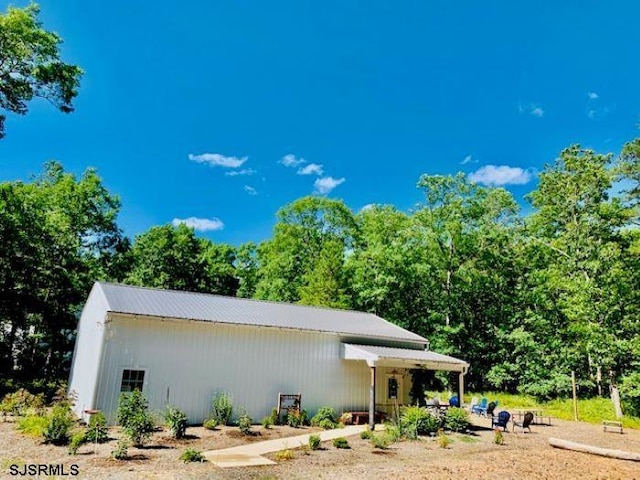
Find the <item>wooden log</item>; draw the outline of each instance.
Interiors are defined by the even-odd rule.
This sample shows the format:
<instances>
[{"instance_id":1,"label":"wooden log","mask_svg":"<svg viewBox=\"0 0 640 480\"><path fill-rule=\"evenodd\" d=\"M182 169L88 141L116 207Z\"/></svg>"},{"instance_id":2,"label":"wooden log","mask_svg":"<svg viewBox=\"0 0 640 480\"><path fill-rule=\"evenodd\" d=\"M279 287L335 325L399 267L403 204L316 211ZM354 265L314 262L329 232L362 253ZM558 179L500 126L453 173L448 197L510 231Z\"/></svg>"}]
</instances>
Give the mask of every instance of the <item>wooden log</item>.
<instances>
[{"instance_id":1,"label":"wooden log","mask_svg":"<svg viewBox=\"0 0 640 480\"><path fill-rule=\"evenodd\" d=\"M629 452L620 450L608 449L593 446L569 441L555 438L549 438L549 444L554 447L559 448L602 456L618 459L634 461L640 461L640 453Z\"/></svg>"}]
</instances>

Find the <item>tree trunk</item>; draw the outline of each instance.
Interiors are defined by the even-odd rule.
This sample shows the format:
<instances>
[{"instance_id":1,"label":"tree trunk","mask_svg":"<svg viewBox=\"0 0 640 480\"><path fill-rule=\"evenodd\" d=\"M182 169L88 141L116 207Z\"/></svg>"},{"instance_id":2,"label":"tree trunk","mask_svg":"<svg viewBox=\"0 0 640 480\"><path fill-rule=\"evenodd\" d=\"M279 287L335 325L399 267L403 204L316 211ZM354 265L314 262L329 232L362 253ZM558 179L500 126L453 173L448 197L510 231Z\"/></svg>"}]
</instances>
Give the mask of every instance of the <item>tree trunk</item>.
<instances>
[{"instance_id":1,"label":"tree trunk","mask_svg":"<svg viewBox=\"0 0 640 480\"><path fill-rule=\"evenodd\" d=\"M636 453L619 450L607 449L569 441L555 438L549 438L549 444L554 447L559 448L602 456L618 459L634 461L640 461L640 453Z\"/></svg>"},{"instance_id":2,"label":"tree trunk","mask_svg":"<svg viewBox=\"0 0 640 480\"><path fill-rule=\"evenodd\" d=\"M623 416L619 392L617 386L611 384L610 389L610 393L611 399L613 403L615 412L617 418L622 418Z\"/></svg>"}]
</instances>

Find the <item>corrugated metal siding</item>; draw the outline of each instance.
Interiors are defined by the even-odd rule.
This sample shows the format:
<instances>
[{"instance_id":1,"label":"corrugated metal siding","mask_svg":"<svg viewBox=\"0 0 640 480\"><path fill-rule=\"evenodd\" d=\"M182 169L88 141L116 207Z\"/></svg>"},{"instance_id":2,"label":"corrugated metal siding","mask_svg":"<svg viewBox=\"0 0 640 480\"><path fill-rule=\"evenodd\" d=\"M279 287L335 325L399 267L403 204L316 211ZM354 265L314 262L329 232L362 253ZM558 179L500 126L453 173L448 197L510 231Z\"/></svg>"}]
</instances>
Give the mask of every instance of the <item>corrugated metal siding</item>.
<instances>
[{"instance_id":1,"label":"corrugated metal siding","mask_svg":"<svg viewBox=\"0 0 640 480\"><path fill-rule=\"evenodd\" d=\"M103 343L105 314L107 303L100 288L94 286L87 302L84 307L78 326L75 347L69 381L69 392L74 392L77 396L74 409L78 416L82 417L85 409L95 409L94 398L96 391Z\"/></svg>"},{"instance_id":2,"label":"corrugated metal siding","mask_svg":"<svg viewBox=\"0 0 640 480\"><path fill-rule=\"evenodd\" d=\"M234 407L244 407L256 421L267 415L276 404L278 393L302 393L303 408L312 413L322 405L330 405L339 411L368 408L369 370L365 363L342 360L340 340L338 335L248 326L238 326L197 322L161 321L156 318L128 318L112 314L113 320L109 322L105 357L100 379L98 407L108 415L110 423L114 422L123 368L146 368L144 392L153 410L163 410L166 406L167 389L169 389L169 403L183 409L193 423L200 423L209 415L212 395L217 391L227 391L234 399Z\"/></svg>"},{"instance_id":3,"label":"corrugated metal siding","mask_svg":"<svg viewBox=\"0 0 640 480\"><path fill-rule=\"evenodd\" d=\"M304 306L291 304L244 299L199 293L153 289L106 283L98 283L108 301L110 312L138 315L249 325L264 326L334 333L363 339L372 338L380 338L423 345L427 343L426 339L389 322L373 314L361 312Z\"/></svg>"}]
</instances>

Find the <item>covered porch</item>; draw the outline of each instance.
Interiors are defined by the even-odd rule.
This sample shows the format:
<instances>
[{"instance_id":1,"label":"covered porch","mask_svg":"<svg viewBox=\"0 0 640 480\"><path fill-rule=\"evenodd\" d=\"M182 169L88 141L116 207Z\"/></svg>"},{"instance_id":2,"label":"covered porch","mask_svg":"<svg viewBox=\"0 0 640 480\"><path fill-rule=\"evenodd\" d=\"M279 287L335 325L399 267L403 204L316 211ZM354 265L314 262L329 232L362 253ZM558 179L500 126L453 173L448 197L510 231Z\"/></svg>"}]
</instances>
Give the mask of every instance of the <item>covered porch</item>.
<instances>
[{"instance_id":1,"label":"covered porch","mask_svg":"<svg viewBox=\"0 0 640 480\"><path fill-rule=\"evenodd\" d=\"M375 425L376 412L391 413L395 405L409 405L412 400L410 396L411 382L410 370L419 369L458 372L458 389L457 393L461 406L464 392L464 376L468 370L469 364L463 360L426 350L421 350L343 343L343 359L350 361L366 362L370 375L368 421L371 428Z\"/></svg>"}]
</instances>

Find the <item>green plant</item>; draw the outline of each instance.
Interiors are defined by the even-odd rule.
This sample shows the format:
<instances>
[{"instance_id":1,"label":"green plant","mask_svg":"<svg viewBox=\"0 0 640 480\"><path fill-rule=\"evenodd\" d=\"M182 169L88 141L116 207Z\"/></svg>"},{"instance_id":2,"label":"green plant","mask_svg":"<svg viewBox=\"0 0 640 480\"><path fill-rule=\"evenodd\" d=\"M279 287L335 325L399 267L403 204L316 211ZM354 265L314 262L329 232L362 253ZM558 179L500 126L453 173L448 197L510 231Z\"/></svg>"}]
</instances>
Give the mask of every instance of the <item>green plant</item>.
<instances>
[{"instance_id":1,"label":"green plant","mask_svg":"<svg viewBox=\"0 0 640 480\"><path fill-rule=\"evenodd\" d=\"M464 431L469 427L470 423L469 419L469 415L465 409L453 407L448 409L445 415L444 420L444 425L448 430L456 432Z\"/></svg>"},{"instance_id":2,"label":"green plant","mask_svg":"<svg viewBox=\"0 0 640 480\"><path fill-rule=\"evenodd\" d=\"M376 448L384 450L388 448L391 442L391 439L388 434L384 433L380 434L371 434L370 441L374 448Z\"/></svg>"},{"instance_id":3,"label":"green plant","mask_svg":"<svg viewBox=\"0 0 640 480\"><path fill-rule=\"evenodd\" d=\"M111 456L115 459L120 460L124 460L128 458L128 452L129 444L126 439L119 439L116 445L116 448L111 452Z\"/></svg>"},{"instance_id":4,"label":"green plant","mask_svg":"<svg viewBox=\"0 0 640 480\"><path fill-rule=\"evenodd\" d=\"M401 429L399 425L387 424L386 423L385 431L388 436L390 440L390 441L394 443L400 441L403 435L403 434Z\"/></svg>"},{"instance_id":5,"label":"green plant","mask_svg":"<svg viewBox=\"0 0 640 480\"><path fill-rule=\"evenodd\" d=\"M229 425L231 421L233 412L233 406L231 398L226 392L219 392L214 395L212 401L212 417L217 420L219 425Z\"/></svg>"},{"instance_id":6,"label":"green plant","mask_svg":"<svg viewBox=\"0 0 640 480\"><path fill-rule=\"evenodd\" d=\"M101 412L91 415L85 436L86 436L86 441L92 443L102 443L108 441L108 430L105 415Z\"/></svg>"},{"instance_id":7,"label":"green plant","mask_svg":"<svg viewBox=\"0 0 640 480\"><path fill-rule=\"evenodd\" d=\"M188 418L185 413L178 409L174 407L168 406L164 416L166 424L170 431L172 437L179 439L184 438L188 424Z\"/></svg>"},{"instance_id":8,"label":"green plant","mask_svg":"<svg viewBox=\"0 0 640 480\"><path fill-rule=\"evenodd\" d=\"M274 407L271 412L270 416L269 416L272 425L279 425L280 423L280 421L277 408Z\"/></svg>"},{"instance_id":9,"label":"green plant","mask_svg":"<svg viewBox=\"0 0 640 480\"><path fill-rule=\"evenodd\" d=\"M251 429L253 420L252 419L248 414L249 413L245 412L239 417L238 425L240 430L244 435L248 435L251 433Z\"/></svg>"},{"instance_id":10,"label":"green plant","mask_svg":"<svg viewBox=\"0 0 640 480\"><path fill-rule=\"evenodd\" d=\"M326 418L319 421L318 427L328 430L336 428L336 423L329 419L330 418Z\"/></svg>"},{"instance_id":11,"label":"green plant","mask_svg":"<svg viewBox=\"0 0 640 480\"><path fill-rule=\"evenodd\" d=\"M446 435L442 429L440 429L439 431L438 429L438 434L437 438L438 444L441 448L446 449L451 442L451 439Z\"/></svg>"},{"instance_id":12,"label":"green plant","mask_svg":"<svg viewBox=\"0 0 640 480\"><path fill-rule=\"evenodd\" d=\"M40 415L29 415L19 419L18 422L17 429L22 433L26 435L37 437L42 437L49 423L49 419L47 417Z\"/></svg>"},{"instance_id":13,"label":"green plant","mask_svg":"<svg viewBox=\"0 0 640 480\"><path fill-rule=\"evenodd\" d=\"M56 445L65 445L69 443L69 431L74 422L73 416L68 405L56 405L52 410L50 415L48 417L48 423L43 433L45 443L50 443Z\"/></svg>"},{"instance_id":14,"label":"green plant","mask_svg":"<svg viewBox=\"0 0 640 480\"><path fill-rule=\"evenodd\" d=\"M502 430L499 429L499 428L495 428L497 429L494 429L494 439L493 441L495 444L502 445L504 444L504 438Z\"/></svg>"},{"instance_id":15,"label":"green plant","mask_svg":"<svg viewBox=\"0 0 640 480\"><path fill-rule=\"evenodd\" d=\"M297 428L301 426L302 424L302 418L301 413L297 410L289 410L286 417L286 424L292 427Z\"/></svg>"},{"instance_id":16,"label":"green plant","mask_svg":"<svg viewBox=\"0 0 640 480\"><path fill-rule=\"evenodd\" d=\"M215 430L218 425L218 420L214 418L209 418L203 422L203 427L206 429L211 430Z\"/></svg>"},{"instance_id":17,"label":"green plant","mask_svg":"<svg viewBox=\"0 0 640 480\"><path fill-rule=\"evenodd\" d=\"M181 454L180 458L184 463L195 462L205 462L206 460L202 452L191 448L188 448Z\"/></svg>"},{"instance_id":18,"label":"green plant","mask_svg":"<svg viewBox=\"0 0 640 480\"><path fill-rule=\"evenodd\" d=\"M335 448L342 449L349 449L350 447L346 438L342 437L338 437L333 440L333 444Z\"/></svg>"},{"instance_id":19,"label":"green plant","mask_svg":"<svg viewBox=\"0 0 640 480\"><path fill-rule=\"evenodd\" d=\"M371 439L373 435L373 433L371 430L367 429L365 430L363 430L360 434L360 438L363 439Z\"/></svg>"},{"instance_id":20,"label":"green plant","mask_svg":"<svg viewBox=\"0 0 640 480\"><path fill-rule=\"evenodd\" d=\"M320 426L321 422L325 420L329 420L332 425L332 429L336 422L336 413L334 409L330 407L324 406L318 410L315 416L312 417L311 422L311 426Z\"/></svg>"},{"instance_id":21,"label":"green plant","mask_svg":"<svg viewBox=\"0 0 640 480\"><path fill-rule=\"evenodd\" d=\"M262 426L266 429L270 429L273 425L273 421L271 417L272 416L265 416L261 421Z\"/></svg>"},{"instance_id":22,"label":"green plant","mask_svg":"<svg viewBox=\"0 0 640 480\"><path fill-rule=\"evenodd\" d=\"M300 411L300 421L301 425L309 425L310 423L307 411L303 409L303 410Z\"/></svg>"},{"instance_id":23,"label":"green plant","mask_svg":"<svg viewBox=\"0 0 640 480\"><path fill-rule=\"evenodd\" d=\"M309 448L312 450L317 450L320 446L321 440L319 435L310 435L309 440Z\"/></svg>"},{"instance_id":24,"label":"green plant","mask_svg":"<svg viewBox=\"0 0 640 480\"><path fill-rule=\"evenodd\" d=\"M339 421L339 423L341 423L345 425L349 425L352 424L353 420L353 416L351 412L345 412L340 416Z\"/></svg>"},{"instance_id":25,"label":"green plant","mask_svg":"<svg viewBox=\"0 0 640 480\"><path fill-rule=\"evenodd\" d=\"M148 407L148 402L139 390L137 389L130 393L121 393L117 410L117 421L122 426L123 430L132 442L134 446L141 446L149 439L154 429L154 423L152 418L147 411Z\"/></svg>"},{"instance_id":26,"label":"green plant","mask_svg":"<svg viewBox=\"0 0 640 480\"><path fill-rule=\"evenodd\" d=\"M81 431L72 435L71 440L69 444L69 455L75 455L79 447L87 442L86 433L85 431Z\"/></svg>"},{"instance_id":27,"label":"green plant","mask_svg":"<svg viewBox=\"0 0 640 480\"><path fill-rule=\"evenodd\" d=\"M15 392L11 393L5 395L0 403L0 412L4 414L11 414L17 416L25 416L30 410L37 414L42 413L44 406L44 395L40 394L36 395L32 394L25 389L21 388Z\"/></svg>"},{"instance_id":28,"label":"green plant","mask_svg":"<svg viewBox=\"0 0 640 480\"><path fill-rule=\"evenodd\" d=\"M286 450L282 450L275 453L275 460L278 461L286 461L291 460L295 457L294 456L293 452L289 449L284 449Z\"/></svg>"},{"instance_id":29,"label":"green plant","mask_svg":"<svg viewBox=\"0 0 640 480\"><path fill-rule=\"evenodd\" d=\"M410 439L416 439L418 435L425 435L438 430L441 422L434 416L429 413L426 409L415 406L402 408L399 422L403 435Z\"/></svg>"}]
</instances>

